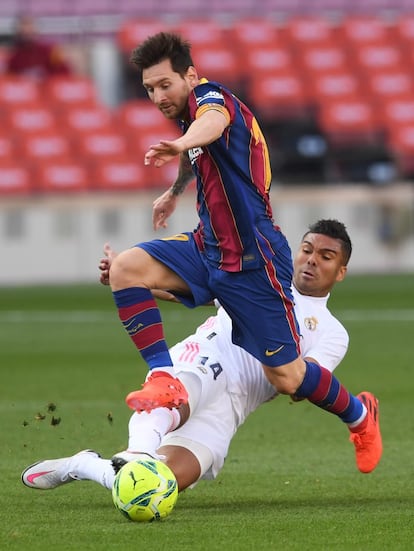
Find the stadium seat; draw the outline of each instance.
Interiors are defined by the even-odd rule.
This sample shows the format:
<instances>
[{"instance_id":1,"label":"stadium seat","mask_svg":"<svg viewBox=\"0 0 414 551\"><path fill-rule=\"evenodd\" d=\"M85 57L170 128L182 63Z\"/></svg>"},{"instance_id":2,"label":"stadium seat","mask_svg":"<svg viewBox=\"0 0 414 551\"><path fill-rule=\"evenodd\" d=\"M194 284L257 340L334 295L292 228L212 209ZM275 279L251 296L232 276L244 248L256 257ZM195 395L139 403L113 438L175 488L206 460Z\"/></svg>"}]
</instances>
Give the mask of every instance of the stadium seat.
<instances>
[{"instance_id":1,"label":"stadium seat","mask_svg":"<svg viewBox=\"0 0 414 551\"><path fill-rule=\"evenodd\" d=\"M192 54L194 62L200 77L204 77L212 81L217 81L231 88L237 94L237 89L241 84L241 75L242 73L239 58L236 52L226 45L220 44L208 46L197 44L192 48Z\"/></svg>"},{"instance_id":2,"label":"stadium seat","mask_svg":"<svg viewBox=\"0 0 414 551\"><path fill-rule=\"evenodd\" d=\"M328 18L321 16L309 16L307 17L293 17L287 21L284 32L286 39L294 50L300 50L311 47L332 46L336 43L334 26Z\"/></svg>"},{"instance_id":3,"label":"stadium seat","mask_svg":"<svg viewBox=\"0 0 414 551\"><path fill-rule=\"evenodd\" d=\"M48 133L56 129L56 118L51 110L39 104L36 107L35 105L26 107L15 107L8 110L4 115L3 121L8 129L15 134L22 133L22 134L35 133Z\"/></svg>"},{"instance_id":4,"label":"stadium seat","mask_svg":"<svg viewBox=\"0 0 414 551\"><path fill-rule=\"evenodd\" d=\"M264 119L277 119L281 117L287 118L292 117L300 117L304 115L308 108L308 101L303 81L299 73L292 69L286 71L282 71L265 76L261 74L253 75L249 81L248 95L249 101Z\"/></svg>"},{"instance_id":5,"label":"stadium seat","mask_svg":"<svg viewBox=\"0 0 414 551\"><path fill-rule=\"evenodd\" d=\"M14 161L16 162L0 163L0 195L26 195L33 191L32 184L32 177L29 168L24 165L21 161Z\"/></svg>"},{"instance_id":6,"label":"stadium seat","mask_svg":"<svg viewBox=\"0 0 414 551\"><path fill-rule=\"evenodd\" d=\"M391 33L390 28L385 18L373 16L368 16L358 15L354 16L350 15L342 20L336 33L338 38L351 47L357 47L371 45L383 45L390 44L391 38Z\"/></svg>"},{"instance_id":7,"label":"stadium seat","mask_svg":"<svg viewBox=\"0 0 414 551\"><path fill-rule=\"evenodd\" d=\"M179 131L176 123L165 118L161 111L147 99L135 99L121 103L118 107L114 114L114 123L123 131L130 133L130 131L142 133L148 131L159 131L161 136L164 131L170 131L175 128L178 136Z\"/></svg>"},{"instance_id":8,"label":"stadium seat","mask_svg":"<svg viewBox=\"0 0 414 551\"><path fill-rule=\"evenodd\" d=\"M363 99L349 100L333 100L322 103L319 107L317 116L319 125L331 144L356 143L365 144L378 141L381 128L374 108L370 102Z\"/></svg>"},{"instance_id":9,"label":"stadium seat","mask_svg":"<svg viewBox=\"0 0 414 551\"><path fill-rule=\"evenodd\" d=\"M356 71L358 71L362 74L372 74L379 71L391 71L405 68L405 60L401 51L399 48L392 44L379 44L377 45L362 45L357 47L350 53L349 58L350 62Z\"/></svg>"},{"instance_id":10,"label":"stadium seat","mask_svg":"<svg viewBox=\"0 0 414 551\"><path fill-rule=\"evenodd\" d=\"M360 79L352 71L344 71L331 74L330 73L318 75L314 75L314 77L307 79L306 92L311 101L317 105L322 105L325 101L336 100L345 100L356 99L363 95Z\"/></svg>"},{"instance_id":11,"label":"stadium seat","mask_svg":"<svg viewBox=\"0 0 414 551\"><path fill-rule=\"evenodd\" d=\"M112 160L101 160L91 165L91 182L94 189L104 191L131 191L147 189L152 186L152 174L153 168L144 166L143 162L138 162L132 158L128 157Z\"/></svg>"},{"instance_id":12,"label":"stadium seat","mask_svg":"<svg viewBox=\"0 0 414 551\"><path fill-rule=\"evenodd\" d=\"M80 162L73 159L69 159L56 162L57 161L37 162L34 166L32 171L35 184L36 190L42 192L75 193L87 191L90 187L90 177L86 166Z\"/></svg>"},{"instance_id":13,"label":"stadium seat","mask_svg":"<svg viewBox=\"0 0 414 551\"><path fill-rule=\"evenodd\" d=\"M39 103L41 96L40 85L36 80L25 77L1 75L0 78L0 109L7 109L14 106L23 107L30 107Z\"/></svg>"},{"instance_id":14,"label":"stadium seat","mask_svg":"<svg viewBox=\"0 0 414 551\"><path fill-rule=\"evenodd\" d=\"M60 113L57 118L60 126L70 134L87 133L99 131L106 131L112 129L113 122L113 117L111 112L108 108L101 106L93 106L89 107L74 107L68 108Z\"/></svg>"},{"instance_id":15,"label":"stadium seat","mask_svg":"<svg viewBox=\"0 0 414 551\"><path fill-rule=\"evenodd\" d=\"M116 131L97 131L99 132L84 133L74 140L74 148L80 158L87 162L97 159L113 160L123 158L128 154L128 141L124 135Z\"/></svg>"},{"instance_id":16,"label":"stadium seat","mask_svg":"<svg viewBox=\"0 0 414 551\"><path fill-rule=\"evenodd\" d=\"M15 162L18 160L18 156L15 141L9 133L3 130L0 136L0 164L7 164Z\"/></svg>"},{"instance_id":17,"label":"stadium seat","mask_svg":"<svg viewBox=\"0 0 414 551\"><path fill-rule=\"evenodd\" d=\"M185 16L172 26L172 31L177 33L185 39L189 41L193 48L199 45L203 46L218 45L222 47L226 45L225 33L224 28L220 23L218 19L210 18L190 18Z\"/></svg>"},{"instance_id":18,"label":"stadium seat","mask_svg":"<svg viewBox=\"0 0 414 551\"><path fill-rule=\"evenodd\" d=\"M123 53L129 56L131 50L135 48L149 36L158 33L158 32L171 30L171 26L160 18L156 19L147 18L145 19L127 19L121 26L117 35L117 41L120 48Z\"/></svg>"},{"instance_id":19,"label":"stadium seat","mask_svg":"<svg viewBox=\"0 0 414 551\"><path fill-rule=\"evenodd\" d=\"M409 125L414 125L414 97L411 96L406 98L383 98L383 101L379 105L379 116L381 119L383 125L389 130Z\"/></svg>"},{"instance_id":20,"label":"stadium seat","mask_svg":"<svg viewBox=\"0 0 414 551\"><path fill-rule=\"evenodd\" d=\"M255 44L243 50L243 61L240 65L243 73L247 79L251 78L256 73L261 73L262 75L269 74L278 73L282 71L288 71L293 64L293 58L289 49L282 45L273 44Z\"/></svg>"},{"instance_id":21,"label":"stadium seat","mask_svg":"<svg viewBox=\"0 0 414 551\"><path fill-rule=\"evenodd\" d=\"M311 78L318 75L340 73L350 71L350 67L347 53L345 49L338 45L332 44L327 45L309 46L297 51L295 55L295 59L298 67L305 78Z\"/></svg>"},{"instance_id":22,"label":"stadium seat","mask_svg":"<svg viewBox=\"0 0 414 551\"><path fill-rule=\"evenodd\" d=\"M232 24L228 32L229 38L234 48L243 52L243 54L248 53L250 48L256 49L261 47L266 48L276 46L280 43L280 34L276 25L273 21L265 17L250 17L248 18L237 18Z\"/></svg>"},{"instance_id":23,"label":"stadium seat","mask_svg":"<svg viewBox=\"0 0 414 551\"><path fill-rule=\"evenodd\" d=\"M64 134L55 131L46 133L23 135L19 137L19 151L28 162L39 160L48 161L53 161L66 159L71 156L72 150L70 141Z\"/></svg>"},{"instance_id":24,"label":"stadium seat","mask_svg":"<svg viewBox=\"0 0 414 551\"><path fill-rule=\"evenodd\" d=\"M65 109L72 107L87 107L97 105L97 95L94 82L90 79L85 77L64 76L60 77L55 77L47 79L42 90L47 101L55 108Z\"/></svg>"},{"instance_id":25,"label":"stadium seat","mask_svg":"<svg viewBox=\"0 0 414 551\"><path fill-rule=\"evenodd\" d=\"M410 71L397 69L384 72L379 72L366 76L365 81L366 85L365 90L374 101L381 101L388 99L405 99L412 98L414 101L414 79L412 74Z\"/></svg>"}]
</instances>

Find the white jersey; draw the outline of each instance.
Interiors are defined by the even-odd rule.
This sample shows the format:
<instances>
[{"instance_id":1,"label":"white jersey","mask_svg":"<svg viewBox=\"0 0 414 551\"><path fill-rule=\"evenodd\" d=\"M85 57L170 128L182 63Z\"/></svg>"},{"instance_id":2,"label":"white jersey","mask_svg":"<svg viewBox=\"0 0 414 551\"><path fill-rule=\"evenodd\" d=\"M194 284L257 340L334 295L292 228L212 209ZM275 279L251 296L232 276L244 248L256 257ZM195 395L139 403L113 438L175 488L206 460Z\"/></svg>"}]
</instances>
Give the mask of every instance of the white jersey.
<instances>
[{"instance_id":1,"label":"white jersey","mask_svg":"<svg viewBox=\"0 0 414 551\"><path fill-rule=\"evenodd\" d=\"M260 405L276 397L276 391L266 378L260 362L244 350L231 342L232 321L221 306L216 315L209 318L199 327L195 333L173 347L170 351L178 377L191 389L191 377L197 376L201 383L201 394L197 404L193 404L190 396L191 417L183 426L165 436L161 444L182 445L189 448L199 459L202 466L202 474L204 478L215 477L223 465L232 438L238 427L245 421L246 417ZM332 372L345 355L349 340L347 332L340 322L331 314L327 307L328 296L320 298L301 295L293 288L296 314L300 329L302 356L311 358ZM199 452L201 446L205 446L213 457L213 464L204 464Z\"/></svg>"}]
</instances>

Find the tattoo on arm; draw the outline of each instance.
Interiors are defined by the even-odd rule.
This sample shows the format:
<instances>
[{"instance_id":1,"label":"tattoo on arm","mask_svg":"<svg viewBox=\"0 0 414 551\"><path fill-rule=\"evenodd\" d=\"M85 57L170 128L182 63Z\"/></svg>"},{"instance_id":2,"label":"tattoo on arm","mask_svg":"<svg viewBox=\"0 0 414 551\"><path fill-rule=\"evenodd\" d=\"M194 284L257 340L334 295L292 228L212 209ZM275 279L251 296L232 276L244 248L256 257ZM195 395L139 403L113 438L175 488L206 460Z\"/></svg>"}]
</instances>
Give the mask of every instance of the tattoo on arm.
<instances>
[{"instance_id":1,"label":"tattoo on arm","mask_svg":"<svg viewBox=\"0 0 414 551\"><path fill-rule=\"evenodd\" d=\"M188 184L194 179L194 173L191 167L191 163L188 156L187 152L180 153L180 159L178 175L177 179L171 187L171 191L172 195L177 196L183 193Z\"/></svg>"}]
</instances>

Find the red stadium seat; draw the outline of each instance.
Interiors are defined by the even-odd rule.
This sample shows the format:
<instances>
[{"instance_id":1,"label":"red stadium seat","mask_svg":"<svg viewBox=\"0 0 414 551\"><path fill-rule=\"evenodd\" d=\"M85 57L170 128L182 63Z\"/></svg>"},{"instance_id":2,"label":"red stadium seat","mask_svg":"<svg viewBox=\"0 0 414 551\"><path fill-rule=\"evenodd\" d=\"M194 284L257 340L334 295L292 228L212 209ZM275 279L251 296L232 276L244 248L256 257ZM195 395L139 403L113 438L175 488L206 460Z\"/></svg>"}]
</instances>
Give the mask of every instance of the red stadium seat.
<instances>
[{"instance_id":1,"label":"red stadium seat","mask_svg":"<svg viewBox=\"0 0 414 551\"><path fill-rule=\"evenodd\" d=\"M251 78L255 73L268 74L276 73L282 71L288 71L293 64L293 60L291 52L285 46L278 44L273 45L269 44L254 44L245 50L243 54L243 62L241 65L246 78Z\"/></svg>"},{"instance_id":2,"label":"red stadium seat","mask_svg":"<svg viewBox=\"0 0 414 551\"><path fill-rule=\"evenodd\" d=\"M35 133L48 133L57 128L57 123L54 114L50 109L39 104L25 107L15 107L8 110L4 117L4 122L10 131L16 134Z\"/></svg>"},{"instance_id":3,"label":"red stadium seat","mask_svg":"<svg viewBox=\"0 0 414 551\"><path fill-rule=\"evenodd\" d=\"M246 17L244 18L237 19L232 23L231 30L231 35L238 44L249 46L267 45L276 43L279 35L278 28L273 21L265 17Z\"/></svg>"},{"instance_id":4,"label":"red stadium seat","mask_svg":"<svg viewBox=\"0 0 414 551\"><path fill-rule=\"evenodd\" d=\"M370 102L362 99L338 100L323 103L319 106L318 115L318 122L320 127L331 143L337 143L352 142L353 144L374 142L378 140L380 129L380 125L374 108Z\"/></svg>"},{"instance_id":5,"label":"red stadium seat","mask_svg":"<svg viewBox=\"0 0 414 551\"><path fill-rule=\"evenodd\" d=\"M91 169L91 181L94 189L98 190L115 191L130 191L146 189L152 187L152 167L148 167L144 166L143 162L138 162L130 157L126 157L115 160L101 160L92 164Z\"/></svg>"},{"instance_id":6,"label":"red stadium seat","mask_svg":"<svg viewBox=\"0 0 414 551\"><path fill-rule=\"evenodd\" d=\"M414 97L411 96L406 98L385 98L380 105L379 115L385 127L389 129L410 125L414 125Z\"/></svg>"},{"instance_id":7,"label":"red stadium seat","mask_svg":"<svg viewBox=\"0 0 414 551\"><path fill-rule=\"evenodd\" d=\"M241 68L239 58L236 52L226 45L220 45L204 46L197 43L192 49L192 54L194 63L200 77L204 77L212 81L217 81L231 88L237 87L241 79Z\"/></svg>"},{"instance_id":8,"label":"red stadium seat","mask_svg":"<svg viewBox=\"0 0 414 551\"><path fill-rule=\"evenodd\" d=\"M19 142L19 150L23 156L28 161L34 161L38 160L49 161L47 160L54 161L61 159L66 159L71 156L72 150L70 140L64 135L58 132L48 132L50 133L33 134L21 136Z\"/></svg>"},{"instance_id":9,"label":"red stadium seat","mask_svg":"<svg viewBox=\"0 0 414 551\"><path fill-rule=\"evenodd\" d=\"M400 49L392 44L380 44L378 45L363 45L356 48L354 50L350 55L350 61L355 69L362 74L373 73L380 71L391 71L405 68L405 60Z\"/></svg>"},{"instance_id":10,"label":"red stadium seat","mask_svg":"<svg viewBox=\"0 0 414 551\"><path fill-rule=\"evenodd\" d=\"M346 50L340 46L335 44L329 44L317 46L309 46L296 52L295 58L298 66L305 78L311 78L316 75L342 73L350 70L349 60Z\"/></svg>"},{"instance_id":11,"label":"red stadium seat","mask_svg":"<svg viewBox=\"0 0 414 551\"><path fill-rule=\"evenodd\" d=\"M161 19L153 19L150 18L146 19L127 19L121 26L117 36L117 40L121 50L123 52L129 56L131 50L135 48L148 37L159 32L171 30L171 26Z\"/></svg>"},{"instance_id":12,"label":"red stadium seat","mask_svg":"<svg viewBox=\"0 0 414 551\"><path fill-rule=\"evenodd\" d=\"M72 159L68 159L57 162L56 161L40 162L36 163L33 173L33 177L37 191L46 192L71 193L75 193L87 191L90 186L90 177L86 166L80 162Z\"/></svg>"},{"instance_id":13,"label":"red stadium seat","mask_svg":"<svg viewBox=\"0 0 414 551\"><path fill-rule=\"evenodd\" d=\"M55 107L63 109L70 107L92 106L97 103L97 95L94 82L90 79L85 77L65 76L49 78L45 83L43 90L46 99Z\"/></svg>"},{"instance_id":14,"label":"red stadium seat","mask_svg":"<svg viewBox=\"0 0 414 551\"><path fill-rule=\"evenodd\" d=\"M159 131L161 136L164 131L169 130L176 129L177 135L180 133L175 122L166 119L159 109L152 104L148 99L137 99L122 103L118 108L115 114L115 122L119 128L128 133L131 131L141 133L148 131Z\"/></svg>"},{"instance_id":15,"label":"red stadium seat","mask_svg":"<svg viewBox=\"0 0 414 551\"><path fill-rule=\"evenodd\" d=\"M32 184L32 177L28 168L20 161L15 161L17 162L0 163L0 195L25 195L33 191Z\"/></svg>"},{"instance_id":16,"label":"red stadium seat","mask_svg":"<svg viewBox=\"0 0 414 551\"><path fill-rule=\"evenodd\" d=\"M306 88L308 96L313 103L321 105L326 101L335 100L345 100L356 99L362 96L362 90L361 83L355 74L350 71L345 71L332 74L326 74L316 75L312 78L308 79Z\"/></svg>"},{"instance_id":17,"label":"red stadium seat","mask_svg":"<svg viewBox=\"0 0 414 551\"><path fill-rule=\"evenodd\" d=\"M390 44L391 36L391 31L385 19L373 16L361 16L349 16L342 20L337 32L337 37L342 40L349 46L357 47L371 45Z\"/></svg>"},{"instance_id":18,"label":"red stadium seat","mask_svg":"<svg viewBox=\"0 0 414 551\"><path fill-rule=\"evenodd\" d=\"M293 70L270 74L266 76L262 75L252 75L249 84L248 95L249 101L257 110L261 117L270 119L284 117L300 117L305 113L308 107L308 100L305 89L304 83L299 73Z\"/></svg>"},{"instance_id":19,"label":"red stadium seat","mask_svg":"<svg viewBox=\"0 0 414 551\"><path fill-rule=\"evenodd\" d=\"M2 132L0 135L0 164L7 164L12 163L18 160L18 155L15 140L11 137L10 133Z\"/></svg>"},{"instance_id":20,"label":"red stadium seat","mask_svg":"<svg viewBox=\"0 0 414 551\"><path fill-rule=\"evenodd\" d=\"M87 161L97 159L115 159L124 158L128 153L128 141L124 135L116 131L98 131L100 132L88 133L84 133L74 140L74 146L79 156Z\"/></svg>"},{"instance_id":21,"label":"red stadium seat","mask_svg":"<svg viewBox=\"0 0 414 551\"><path fill-rule=\"evenodd\" d=\"M226 45L225 34L224 28L217 19L195 18L190 18L184 17L179 20L179 22L173 25L172 30L177 33L185 39L189 41L193 48L199 45L207 47L208 46L218 45L222 47ZM198 60L194 59L196 66Z\"/></svg>"},{"instance_id":22,"label":"red stadium seat","mask_svg":"<svg viewBox=\"0 0 414 551\"><path fill-rule=\"evenodd\" d=\"M365 80L367 85L366 90L374 101L378 100L382 101L386 99L406 99L411 97L414 101L414 79L411 72L397 69L384 72L380 72L367 76Z\"/></svg>"},{"instance_id":23,"label":"red stadium seat","mask_svg":"<svg viewBox=\"0 0 414 551\"><path fill-rule=\"evenodd\" d=\"M2 75L0 78L0 109L7 109L14 106L21 107L30 107L38 104L41 98L40 86L38 82L30 78L18 76L10 76Z\"/></svg>"},{"instance_id":24,"label":"red stadium seat","mask_svg":"<svg viewBox=\"0 0 414 551\"><path fill-rule=\"evenodd\" d=\"M297 50L302 50L303 48L327 46L333 46L335 43L335 30L329 19L321 16L313 16L311 17L294 17L288 20L285 26L285 36L291 47Z\"/></svg>"},{"instance_id":25,"label":"red stadium seat","mask_svg":"<svg viewBox=\"0 0 414 551\"><path fill-rule=\"evenodd\" d=\"M74 134L85 133L111 130L113 123L113 117L111 112L106 107L100 106L91 106L89 107L75 107L69 108L61 113L59 116L59 124L68 132Z\"/></svg>"}]
</instances>

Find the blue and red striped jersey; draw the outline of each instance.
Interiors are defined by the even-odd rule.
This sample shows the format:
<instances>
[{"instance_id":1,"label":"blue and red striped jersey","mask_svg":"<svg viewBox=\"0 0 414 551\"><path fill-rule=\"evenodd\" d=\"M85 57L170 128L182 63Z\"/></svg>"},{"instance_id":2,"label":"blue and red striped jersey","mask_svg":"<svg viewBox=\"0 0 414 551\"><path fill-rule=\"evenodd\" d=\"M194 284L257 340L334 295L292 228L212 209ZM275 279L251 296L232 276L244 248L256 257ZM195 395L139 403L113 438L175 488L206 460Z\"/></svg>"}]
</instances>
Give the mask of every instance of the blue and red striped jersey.
<instances>
[{"instance_id":1,"label":"blue and red striped jersey","mask_svg":"<svg viewBox=\"0 0 414 551\"><path fill-rule=\"evenodd\" d=\"M191 163L197 179L197 208L200 222L195 232L195 239L200 250L204 252L209 263L225 271L236 272L260 267L276 253L278 229L274 224L269 197L269 190L271 182L271 171L267 144L257 121L248 107L221 84L202 79L189 96L189 122L179 121L184 134L190 124L206 110L213 108L222 110L230 119L229 123L221 137L207 146L194 148L188 152Z\"/></svg>"}]
</instances>

